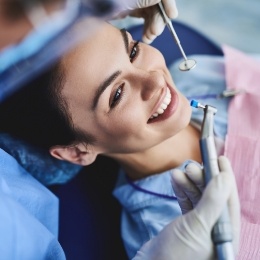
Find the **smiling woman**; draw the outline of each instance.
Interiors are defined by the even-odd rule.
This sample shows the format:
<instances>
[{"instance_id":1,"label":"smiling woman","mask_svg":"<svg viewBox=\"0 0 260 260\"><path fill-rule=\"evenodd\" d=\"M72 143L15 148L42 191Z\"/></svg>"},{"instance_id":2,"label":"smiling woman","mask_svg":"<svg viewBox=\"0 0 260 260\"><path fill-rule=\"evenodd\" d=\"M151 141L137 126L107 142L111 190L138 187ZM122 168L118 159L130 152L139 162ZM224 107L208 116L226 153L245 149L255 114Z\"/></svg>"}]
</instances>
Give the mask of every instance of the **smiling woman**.
<instances>
[{"instance_id":1,"label":"smiling woman","mask_svg":"<svg viewBox=\"0 0 260 260\"><path fill-rule=\"evenodd\" d=\"M65 103L74 129L92 136L96 143L90 144L85 148L78 143L73 147L78 150L78 158L81 163L85 165L93 161L98 154L103 154L120 160L122 164L126 160L128 165L134 157L140 158L141 153L149 158L158 148L163 153L167 153L164 142L167 138L174 147L175 137L179 140L191 131L180 131L188 128L191 112L188 101L175 87L162 55L158 50L142 43L138 43L124 30L120 31L108 24L104 24L102 29L96 33L94 37L83 43L64 57L61 62L60 67L64 74L64 83L60 92L60 97ZM68 149L57 146L51 149L51 154L60 159L70 156ZM139 178L150 174L149 172L141 173L134 160L135 167L129 173L132 177ZM180 157L180 161L173 162L174 166L178 165L185 159ZM156 172L162 170L157 166ZM199 159L194 155L191 159ZM185 150L182 155L185 156ZM169 105L165 106L168 101Z\"/></svg>"},{"instance_id":2,"label":"smiling woman","mask_svg":"<svg viewBox=\"0 0 260 260\"><path fill-rule=\"evenodd\" d=\"M124 30L119 30L107 23L103 23L102 27L97 32L74 48L61 59L59 63L25 89L2 104L0 113L1 125L0 132L8 132L43 148L48 150L53 157L81 165L88 165L94 162L98 155L108 156L120 163L123 173L121 183L114 192L124 207L122 223L122 234L129 257L133 256L143 243L159 232L163 226L181 213L170 184L170 170L176 167L184 167L190 159L201 163L199 148L199 130L190 124L191 110L188 101L176 87L162 55L157 49L133 39L131 35ZM131 180L139 180L149 189L168 194L167 198L136 191L130 184L126 184L125 174ZM162 212L164 219L162 224L161 216L158 212ZM162 208L156 208L160 203Z\"/></svg>"}]
</instances>

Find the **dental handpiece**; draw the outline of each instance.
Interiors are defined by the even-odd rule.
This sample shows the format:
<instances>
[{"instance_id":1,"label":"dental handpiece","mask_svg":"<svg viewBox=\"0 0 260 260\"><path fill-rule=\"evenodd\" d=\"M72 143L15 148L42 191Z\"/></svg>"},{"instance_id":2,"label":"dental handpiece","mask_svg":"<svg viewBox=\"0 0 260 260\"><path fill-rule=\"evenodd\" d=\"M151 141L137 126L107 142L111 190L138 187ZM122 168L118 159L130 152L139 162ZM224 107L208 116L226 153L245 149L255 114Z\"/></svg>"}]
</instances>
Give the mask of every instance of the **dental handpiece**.
<instances>
[{"instance_id":1,"label":"dental handpiece","mask_svg":"<svg viewBox=\"0 0 260 260\"><path fill-rule=\"evenodd\" d=\"M206 184L215 176L219 174L218 158L215 145L213 128L214 126L214 116L218 110L215 107L207 105L203 105L194 100L191 101L191 106L197 108L201 108L204 112L204 116L201 129L200 147L203 164L203 170ZM212 239L216 249L217 256L219 260L231 260L235 259L234 254L232 242L232 232L228 209L226 206L218 220L214 226L212 232Z\"/></svg>"},{"instance_id":2,"label":"dental handpiece","mask_svg":"<svg viewBox=\"0 0 260 260\"><path fill-rule=\"evenodd\" d=\"M179 48L182 55L184 59L184 61L180 63L179 68L182 71L187 71L195 67L196 65L196 61L192 59L187 59L187 57L182 47L179 39L174 29L171 21L167 15L166 13L163 5L161 1L157 4L159 5L159 9L164 20L173 37L174 38L176 43Z\"/></svg>"}]
</instances>

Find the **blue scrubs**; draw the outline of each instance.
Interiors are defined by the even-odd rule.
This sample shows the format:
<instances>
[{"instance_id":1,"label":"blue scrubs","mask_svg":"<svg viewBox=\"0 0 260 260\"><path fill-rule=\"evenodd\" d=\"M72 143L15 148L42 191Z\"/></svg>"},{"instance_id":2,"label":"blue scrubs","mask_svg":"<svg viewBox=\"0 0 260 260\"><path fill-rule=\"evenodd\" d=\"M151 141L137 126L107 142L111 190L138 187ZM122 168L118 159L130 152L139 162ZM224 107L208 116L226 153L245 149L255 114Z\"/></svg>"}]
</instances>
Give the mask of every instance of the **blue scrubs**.
<instances>
[{"instance_id":1,"label":"blue scrubs","mask_svg":"<svg viewBox=\"0 0 260 260\"><path fill-rule=\"evenodd\" d=\"M65 259L65 255L58 241L58 209L59 205L58 200L48 189L41 184L19 165L15 159L0 148L0 209L0 258L7 260L50 259L61 260Z\"/></svg>"}]
</instances>

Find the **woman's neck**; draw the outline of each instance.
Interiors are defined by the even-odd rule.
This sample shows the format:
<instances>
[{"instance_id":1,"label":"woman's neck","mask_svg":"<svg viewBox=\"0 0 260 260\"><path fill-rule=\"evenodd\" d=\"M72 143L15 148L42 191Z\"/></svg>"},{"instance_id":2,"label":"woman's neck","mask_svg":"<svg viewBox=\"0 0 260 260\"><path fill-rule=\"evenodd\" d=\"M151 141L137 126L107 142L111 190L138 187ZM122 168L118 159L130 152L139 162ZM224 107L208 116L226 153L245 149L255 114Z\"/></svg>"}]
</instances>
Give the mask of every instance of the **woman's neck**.
<instances>
[{"instance_id":1,"label":"woman's neck","mask_svg":"<svg viewBox=\"0 0 260 260\"><path fill-rule=\"evenodd\" d=\"M178 166L186 160L191 159L196 161L201 162L200 152L199 147L199 131L191 125L189 125L179 133L173 137L168 139L156 146L144 152L137 153L131 154L123 154L111 156L119 162L127 174L131 179L141 179L141 178L168 170Z\"/></svg>"}]
</instances>

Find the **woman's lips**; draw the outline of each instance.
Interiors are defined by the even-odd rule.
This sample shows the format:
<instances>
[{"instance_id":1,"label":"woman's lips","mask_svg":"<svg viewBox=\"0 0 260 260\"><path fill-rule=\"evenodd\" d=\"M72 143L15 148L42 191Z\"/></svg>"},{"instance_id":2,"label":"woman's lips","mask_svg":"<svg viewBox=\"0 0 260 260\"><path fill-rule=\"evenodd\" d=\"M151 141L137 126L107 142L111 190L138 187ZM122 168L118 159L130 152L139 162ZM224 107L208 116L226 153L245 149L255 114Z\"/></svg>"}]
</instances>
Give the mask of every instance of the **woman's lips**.
<instances>
[{"instance_id":1,"label":"woman's lips","mask_svg":"<svg viewBox=\"0 0 260 260\"><path fill-rule=\"evenodd\" d=\"M178 95L175 90L171 87L167 85L167 88L170 93L171 98L169 103L163 113L157 115L159 116L155 117L154 118L154 114L157 114L157 110L149 119L147 123L153 123L165 120L171 116L172 115L173 115L176 110L178 106L178 102L179 100ZM162 103L165 102L167 105L167 98L164 97L164 98L161 103L158 109L157 109L159 112L159 108L162 107ZM165 99L166 101L166 102L164 101ZM167 97L167 94L166 95Z\"/></svg>"}]
</instances>

